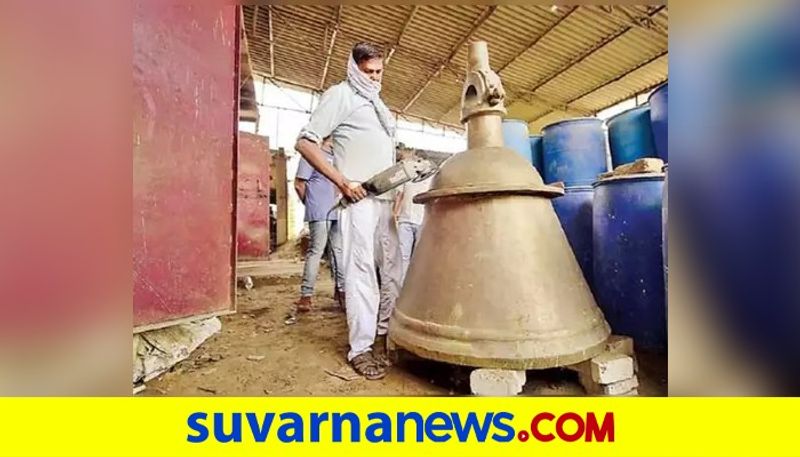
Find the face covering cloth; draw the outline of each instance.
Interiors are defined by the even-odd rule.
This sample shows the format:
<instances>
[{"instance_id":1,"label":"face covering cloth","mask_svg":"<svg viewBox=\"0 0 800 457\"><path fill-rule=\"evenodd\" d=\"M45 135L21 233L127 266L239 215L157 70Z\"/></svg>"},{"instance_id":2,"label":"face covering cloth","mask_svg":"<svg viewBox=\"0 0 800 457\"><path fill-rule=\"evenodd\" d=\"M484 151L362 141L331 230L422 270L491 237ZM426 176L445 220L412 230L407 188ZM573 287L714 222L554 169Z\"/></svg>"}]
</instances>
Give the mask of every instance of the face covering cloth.
<instances>
[{"instance_id":1,"label":"face covering cloth","mask_svg":"<svg viewBox=\"0 0 800 457\"><path fill-rule=\"evenodd\" d=\"M381 124L388 135L393 139L395 135L395 123L392 113L380 98L381 84L372 80L359 69L351 54L348 61L347 72L347 79L352 88L361 96L367 99L373 106Z\"/></svg>"}]
</instances>

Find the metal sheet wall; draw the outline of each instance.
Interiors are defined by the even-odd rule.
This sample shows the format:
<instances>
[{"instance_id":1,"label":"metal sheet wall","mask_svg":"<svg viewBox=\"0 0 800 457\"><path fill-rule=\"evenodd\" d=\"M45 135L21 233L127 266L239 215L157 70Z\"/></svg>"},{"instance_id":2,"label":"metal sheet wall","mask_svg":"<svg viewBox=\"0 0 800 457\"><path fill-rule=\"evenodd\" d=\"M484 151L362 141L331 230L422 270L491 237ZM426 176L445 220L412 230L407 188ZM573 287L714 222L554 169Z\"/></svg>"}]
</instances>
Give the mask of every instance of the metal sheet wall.
<instances>
[{"instance_id":1,"label":"metal sheet wall","mask_svg":"<svg viewBox=\"0 0 800 457\"><path fill-rule=\"evenodd\" d=\"M239 257L265 258L269 256L270 223L269 219L270 185L270 154L268 138L248 133L240 132L239 142L238 187L237 204L238 208L237 241L237 250Z\"/></svg>"},{"instance_id":2,"label":"metal sheet wall","mask_svg":"<svg viewBox=\"0 0 800 457\"><path fill-rule=\"evenodd\" d=\"M224 313L235 309L234 285L236 205L235 196L237 156L239 11L237 6L200 3L181 5L158 2L136 2L133 27L133 79L134 83L133 150L133 252L134 274L134 331L163 326L184 318Z\"/></svg>"}]
</instances>

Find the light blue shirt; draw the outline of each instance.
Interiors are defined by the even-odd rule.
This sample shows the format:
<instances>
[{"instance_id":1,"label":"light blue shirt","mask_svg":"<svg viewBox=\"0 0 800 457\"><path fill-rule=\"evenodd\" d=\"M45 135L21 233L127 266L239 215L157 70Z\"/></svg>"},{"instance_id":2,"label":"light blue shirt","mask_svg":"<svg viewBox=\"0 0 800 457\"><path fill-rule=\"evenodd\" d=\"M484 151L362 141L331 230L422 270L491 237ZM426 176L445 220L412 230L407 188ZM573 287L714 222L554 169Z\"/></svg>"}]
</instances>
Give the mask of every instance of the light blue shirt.
<instances>
[{"instance_id":1,"label":"light blue shirt","mask_svg":"<svg viewBox=\"0 0 800 457\"><path fill-rule=\"evenodd\" d=\"M305 159L301 157L296 175L296 178L306 181L305 201L303 202L305 206L305 221L310 222L314 221L337 220L338 216L338 211L331 211L336 202L336 187L331 181L311 166ZM333 163L333 156L331 152L323 150L329 163Z\"/></svg>"},{"instance_id":2,"label":"light blue shirt","mask_svg":"<svg viewBox=\"0 0 800 457\"><path fill-rule=\"evenodd\" d=\"M362 182L395 164L395 154L394 139L386 133L372 104L365 98L356 93L345 80L331 87L323 93L318 106L311 115L309 122L301 131L300 136L320 144L323 138L332 135L334 161L335 166L349 181ZM388 193L378 198L391 199L393 194Z\"/></svg>"}]
</instances>

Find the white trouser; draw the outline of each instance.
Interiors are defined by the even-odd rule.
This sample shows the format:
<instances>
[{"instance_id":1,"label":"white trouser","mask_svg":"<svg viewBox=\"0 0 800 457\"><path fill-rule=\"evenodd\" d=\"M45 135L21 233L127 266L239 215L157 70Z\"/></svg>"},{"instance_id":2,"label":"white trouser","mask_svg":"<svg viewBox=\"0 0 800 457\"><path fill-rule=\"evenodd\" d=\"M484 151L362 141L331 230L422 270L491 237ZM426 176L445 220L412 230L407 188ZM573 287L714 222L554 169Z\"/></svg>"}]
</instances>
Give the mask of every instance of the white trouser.
<instances>
[{"instance_id":1,"label":"white trouser","mask_svg":"<svg viewBox=\"0 0 800 457\"><path fill-rule=\"evenodd\" d=\"M385 335L388 330L388 322L399 294L402 271L402 264L397 231L393 221L392 202L369 197L347 207L341 212L339 220L342 240L347 321L348 325L350 350L347 357L349 360L372 349L376 334ZM379 291L376 264L380 272L381 278Z\"/></svg>"}]
</instances>

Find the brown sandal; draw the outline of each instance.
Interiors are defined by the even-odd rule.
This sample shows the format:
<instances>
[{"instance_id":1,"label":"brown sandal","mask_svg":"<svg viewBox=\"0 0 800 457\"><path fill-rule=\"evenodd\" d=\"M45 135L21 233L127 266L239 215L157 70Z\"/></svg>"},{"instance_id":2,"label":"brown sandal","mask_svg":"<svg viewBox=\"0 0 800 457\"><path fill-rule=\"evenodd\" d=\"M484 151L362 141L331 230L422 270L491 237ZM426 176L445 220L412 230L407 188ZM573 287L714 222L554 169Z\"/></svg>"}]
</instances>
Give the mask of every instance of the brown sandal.
<instances>
[{"instance_id":1,"label":"brown sandal","mask_svg":"<svg viewBox=\"0 0 800 457\"><path fill-rule=\"evenodd\" d=\"M306 313L311 311L313 306L311 297L303 296L298 300L294 303L297 313Z\"/></svg>"},{"instance_id":2,"label":"brown sandal","mask_svg":"<svg viewBox=\"0 0 800 457\"><path fill-rule=\"evenodd\" d=\"M374 357L374 358L377 364L378 364L383 368L385 369L390 367L394 364L390 358L387 354L379 354Z\"/></svg>"},{"instance_id":3,"label":"brown sandal","mask_svg":"<svg viewBox=\"0 0 800 457\"><path fill-rule=\"evenodd\" d=\"M373 356L375 360L381 367L386 368L390 367L394 364L388 354L387 341L387 335L377 335L372 348Z\"/></svg>"},{"instance_id":4,"label":"brown sandal","mask_svg":"<svg viewBox=\"0 0 800 457\"><path fill-rule=\"evenodd\" d=\"M378 380L384 378L386 375L386 371L383 366L376 361L371 352L368 352L361 354L352 359L351 363L354 371L368 380Z\"/></svg>"}]
</instances>

